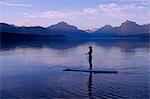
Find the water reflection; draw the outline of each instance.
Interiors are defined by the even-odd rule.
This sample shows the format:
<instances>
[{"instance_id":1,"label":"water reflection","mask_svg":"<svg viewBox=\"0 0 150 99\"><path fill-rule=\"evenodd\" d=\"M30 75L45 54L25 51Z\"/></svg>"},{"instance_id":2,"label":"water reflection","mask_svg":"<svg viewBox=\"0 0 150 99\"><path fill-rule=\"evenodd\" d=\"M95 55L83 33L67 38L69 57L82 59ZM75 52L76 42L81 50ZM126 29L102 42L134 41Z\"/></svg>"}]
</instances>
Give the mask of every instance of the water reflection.
<instances>
[{"instance_id":1,"label":"water reflection","mask_svg":"<svg viewBox=\"0 0 150 99\"><path fill-rule=\"evenodd\" d=\"M92 81L92 72L89 73L88 86L88 94L90 99L92 98L92 84L93 86Z\"/></svg>"},{"instance_id":2,"label":"water reflection","mask_svg":"<svg viewBox=\"0 0 150 99\"><path fill-rule=\"evenodd\" d=\"M98 39L90 40L82 39L78 40L77 38L77 40L65 39L61 39L57 40L53 39L51 40L44 40L40 41L42 40L34 41L21 41L17 42L19 41L12 42L14 41L8 42L1 42L1 50L5 50L7 49L9 50L17 48L25 48L29 47L40 48L46 47L54 49L62 50L63 49L75 48L80 45L87 44L92 42L96 44L98 46L99 46L103 47L107 49L108 47L108 49L112 47L118 47L123 51L129 52L127 51L133 51L137 48L149 48L150 44L149 45L149 40L145 39L141 40L119 40L115 39L117 40L111 39L112 40L104 39Z\"/></svg>"},{"instance_id":3,"label":"water reflection","mask_svg":"<svg viewBox=\"0 0 150 99\"><path fill-rule=\"evenodd\" d=\"M2 44L1 49L1 70L1 82L2 86L1 88L2 98L31 98L35 99L40 97L41 98L70 98L97 98L97 99L101 98L110 99L110 98L117 99L119 98L124 99L149 99L149 73L149 69L148 58L150 54L149 45L149 41L137 41L113 40L109 41L103 40L88 41L84 40L78 41L69 41L65 40L55 41L40 41L32 42L34 41L16 43ZM119 72L117 75L105 74L95 75L90 72L88 74L82 73L62 72L63 69L70 68L80 69L84 68L88 69L90 65L90 61L94 69L105 68L113 68L119 70ZM88 50L89 45L91 45L93 49L93 56L91 61L87 60L85 54Z\"/></svg>"}]
</instances>

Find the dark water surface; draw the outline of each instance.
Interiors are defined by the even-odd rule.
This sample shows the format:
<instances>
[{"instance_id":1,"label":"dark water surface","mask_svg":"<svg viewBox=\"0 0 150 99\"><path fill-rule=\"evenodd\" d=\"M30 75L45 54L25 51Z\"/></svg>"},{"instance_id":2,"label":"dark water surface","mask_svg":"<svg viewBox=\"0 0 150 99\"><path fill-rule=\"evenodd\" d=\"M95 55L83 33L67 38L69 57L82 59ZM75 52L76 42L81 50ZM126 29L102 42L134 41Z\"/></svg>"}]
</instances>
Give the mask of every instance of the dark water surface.
<instances>
[{"instance_id":1,"label":"dark water surface","mask_svg":"<svg viewBox=\"0 0 150 99\"><path fill-rule=\"evenodd\" d=\"M78 41L60 41L38 42L31 42L25 43L25 42L10 44L11 45L6 44L2 45L0 53L1 53L1 60L0 58L1 66L0 70L1 74L1 81L0 79L1 87L1 99L21 99L37 99L42 98L54 99L58 98L73 99L132 99L149 99L149 75L150 73L149 68L150 64L149 61L150 51L149 46L149 42L137 41L124 41L120 40L116 41L105 41L102 40L94 42ZM89 51L88 46L93 45L93 68L97 70L102 69L111 69L118 70L118 74L99 74L85 73L73 72L61 71L64 69L69 68L74 69L78 69L89 68L88 60L85 53Z\"/></svg>"}]
</instances>

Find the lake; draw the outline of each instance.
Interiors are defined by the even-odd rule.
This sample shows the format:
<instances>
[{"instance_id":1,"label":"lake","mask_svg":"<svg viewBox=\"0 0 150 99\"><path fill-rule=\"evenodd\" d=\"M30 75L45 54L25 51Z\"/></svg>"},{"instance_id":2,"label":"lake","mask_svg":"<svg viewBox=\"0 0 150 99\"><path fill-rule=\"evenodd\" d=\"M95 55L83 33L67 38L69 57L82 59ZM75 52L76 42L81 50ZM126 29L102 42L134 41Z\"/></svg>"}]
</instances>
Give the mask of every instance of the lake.
<instances>
[{"instance_id":1,"label":"lake","mask_svg":"<svg viewBox=\"0 0 150 99\"><path fill-rule=\"evenodd\" d=\"M0 58L1 66L0 70L1 72L1 98L4 99L36 99L40 98L45 99L45 98L52 99L60 98L71 99L78 99L76 98L85 99L145 99L149 99L149 75L150 73L149 68L150 64L149 59L150 54L149 43L148 41L130 40L103 40L87 41L83 40L79 41L67 40L53 40L51 41L40 41L32 42L34 41L24 42L12 42L8 44L2 44L0 54L1 52L1 60ZM88 69L89 67L88 58L86 54L89 50L89 46L93 46L93 57L92 61L93 65L93 69L99 70L104 69L118 70L118 74L97 73L99 74L65 71L61 71L68 68L73 69Z\"/></svg>"}]
</instances>

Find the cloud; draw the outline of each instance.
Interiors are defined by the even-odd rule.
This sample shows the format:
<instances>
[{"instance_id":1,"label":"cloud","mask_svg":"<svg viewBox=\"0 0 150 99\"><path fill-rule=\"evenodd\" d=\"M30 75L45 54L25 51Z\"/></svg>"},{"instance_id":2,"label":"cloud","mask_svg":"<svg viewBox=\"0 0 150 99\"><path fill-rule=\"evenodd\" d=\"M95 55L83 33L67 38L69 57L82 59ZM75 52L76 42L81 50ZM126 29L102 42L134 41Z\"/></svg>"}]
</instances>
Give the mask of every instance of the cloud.
<instances>
[{"instance_id":1,"label":"cloud","mask_svg":"<svg viewBox=\"0 0 150 99\"><path fill-rule=\"evenodd\" d=\"M142 15L144 16L146 15L144 14L148 12L148 8L147 10L144 6L138 6L134 4L123 5L119 5L114 3L109 3L111 4L102 4L94 8L86 8L78 10L51 10L43 12L30 13L22 14L25 16L31 18L50 18L48 19L55 18L70 18L70 17L72 18L83 17L81 16L86 17L84 16L91 17L89 16L94 17L92 16L98 17L100 18L105 16L106 17L117 17L122 18L127 17L129 18L133 17L137 17L137 15L142 16Z\"/></svg>"},{"instance_id":2,"label":"cloud","mask_svg":"<svg viewBox=\"0 0 150 99\"><path fill-rule=\"evenodd\" d=\"M58 20L64 20L71 23L72 24L76 25L81 24L85 26L95 27L99 27L101 24L101 26L105 24L109 24L115 26L119 25L122 22L126 20L131 20L141 24L145 23L150 22L149 18L150 16L150 12L147 5L142 4L138 4L138 5L133 3L129 4L124 4L120 5L116 3L110 3L108 4L101 4L95 7L84 8L76 10L77 9L71 10L66 9L56 10L51 10L40 12L22 13L22 15L26 18L33 20L42 20L48 23L46 24L48 24L51 22L58 22Z\"/></svg>"},{"instance_id":3,"label":"cloud","mask_svg":"<svg viewBox=\"0 0 150 99\"><path fill-rule=\"evenodd\" d=\"M24 4L16 3L12 3L0 1L0 5L11 7L30 7L32 5L28 4Z\"/></svg>"},{"instance_id":4,"label":"cloud","mask_svg":"<svg viewBox=\"0 0 150 99\"><path fill-rule=\"evenodd\" d=\"M77 12L79 11L75 12L77 11L65 10L61 10L53 11L55 10L52 10L43 12L29 13L23 13L21 14L28 18L39 18L52 19L59 18L63 19L66 18L70 18L77 17L80 13Z\"/></svg>"},{"instance_id":5,"label":"cloud","mask_svg":"<svg viewBox=\"0 0 150 99\"><path fill-rule=\"evenodd\" d=\"M135 17L137 14L142 13L144 16L143 10L145 13L146 9L144 7L135 5L135 4L122 5L118 5L114 3L110 3L110 4L99 5L98 7L94 8L86 8L82 11L84 12L92 15L97 15L97 17L100 16L98 17L104 16L109 17L113 18L111 17L123 18L128 17L129 19L129 15L131 17Z\"/></svg>"}]
</instances>

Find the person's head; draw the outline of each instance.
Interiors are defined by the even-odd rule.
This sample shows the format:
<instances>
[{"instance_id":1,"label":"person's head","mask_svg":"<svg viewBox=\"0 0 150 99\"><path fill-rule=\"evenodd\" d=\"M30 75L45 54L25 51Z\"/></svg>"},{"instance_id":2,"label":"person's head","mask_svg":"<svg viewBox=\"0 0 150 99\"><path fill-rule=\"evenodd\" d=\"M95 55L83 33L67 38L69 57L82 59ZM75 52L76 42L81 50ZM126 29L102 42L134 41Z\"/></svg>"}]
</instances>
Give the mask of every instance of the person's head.
<instances>
[{"instance_id":1,"label":"person's head","mask_svg":"<svg viewBox=\"0 0 150 99\"><path fill-rule=\"evenodd\" d=\"M92 49L92 46L89 46L89 49Z\"/></svg>"}]
</instances>

